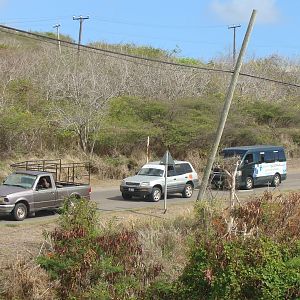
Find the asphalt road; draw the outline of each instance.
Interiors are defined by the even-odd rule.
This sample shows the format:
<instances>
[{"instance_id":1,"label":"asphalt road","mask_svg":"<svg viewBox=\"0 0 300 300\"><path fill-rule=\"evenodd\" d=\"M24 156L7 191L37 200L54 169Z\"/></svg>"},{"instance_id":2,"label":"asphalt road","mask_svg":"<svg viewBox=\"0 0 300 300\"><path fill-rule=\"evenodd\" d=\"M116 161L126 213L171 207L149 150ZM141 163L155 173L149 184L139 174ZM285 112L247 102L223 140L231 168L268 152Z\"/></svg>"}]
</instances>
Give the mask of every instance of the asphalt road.
<instances>
[{"instance_id":1,"label":"asphalt road","mask_svg":"<svg viewBox=\"0 0 300 300\"><path fill-rule=\"evenodd\" d=\"M118 187L114 187L112 188L95 188L92 194L92 198L97 204L98 209L101 211L119 211L138 208L147 207L151 207L164 208L164 201L163 199L157 203L148 201L144 199L140 199L134 198L131 200L123 200ZM300 173L294 173L288 175L288 179L282 182L280 186L277 189L281 191L285 191L300 190ZM237 191L238 197L242 199L250 196L262 194L264 191L269 189L271 191L275 189L272 187L263 186L261 187L257 187L251 190L241 190ZM167 199L167 204L178 203L188 201L195 201L198 194L198 190L195 190L193 195L190 199L182 198L180 194L176 195L169 196ZM212 198L224 198L229 197L229 191L211 190L207 192L206 196Z\"/></svg>"},{"instance_id":2,"label":"asphalt road","mask_svg":"<svg viewBox=\"0 0 300 300\"><path fill-rule=\"evenodd\" d=\"M97 203L97 209L103 213L107 212L120 211L135 209L146 207L159 208L164 209L164 200L157 202L150 202L144 199L123 200L118 187L114 186L115 187L108 188L94 187L92 190L91 199ZM0 225L11 224L23 224L39 222L45 222L52 219L56 219L58 215L52 212L46 211L37 213L36 217L27 219L21 222L17 222L8 217L4 217L0 216ZM277 189L281 191L293 191L300 190L300 172L295 172L290 174L289 172L287 180L283 181ZM252 196L256 196L263 193L264 191L269 189L271 191L275 189L271 187L264 186L262 187L257 187L252 190L240 190L236 193L241 200ZM169 196L167 200L167 206L174 203L179 203L189 201L195 201L198 194L198 190L195 190L193 196L189 199L182 198L180 194ZM206 195L212 199L217 198L229 198L229 192L227 191L210 190Z\"/></svg>"}]
</instances>

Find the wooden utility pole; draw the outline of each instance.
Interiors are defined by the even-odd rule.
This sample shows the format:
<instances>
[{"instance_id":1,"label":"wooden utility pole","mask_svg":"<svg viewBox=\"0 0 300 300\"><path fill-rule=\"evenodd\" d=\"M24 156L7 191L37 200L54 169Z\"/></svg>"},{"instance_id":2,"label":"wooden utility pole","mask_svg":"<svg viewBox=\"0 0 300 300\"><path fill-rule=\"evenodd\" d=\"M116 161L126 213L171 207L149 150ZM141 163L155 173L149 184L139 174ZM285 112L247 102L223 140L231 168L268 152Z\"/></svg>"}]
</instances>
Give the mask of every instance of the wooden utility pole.
<instances>
[{"instance_id":1,"label":"wooden utility pole","mask_svg":"<svg viewBox=\"0 0 300 300\"><path fill-rule=\"evenodd\" d=\"M240 25L231 25L233 26L229 26L228 29L233 29L233 34L234 32L233 39L233 66L235 65L236 59L236 28L238 28L242 26Z\"/></svg>"},{"instance_id":2,"label":"wooden utility pole","mask_svg":"<svg viewBox=\"0 0 300 300\"><path fill-rule=\"evenodd\" d=\"M58 45L59 53L61 53L60 37L59 29L61 25L59 24L57 24L52 27L55 28L56 28L57 35Z\"/></svg>"},{"instance_id":3,"label":"wooden utility pole","mask_svg":"<svg viewBox=\"0 0 300 300\"><path fill-rule=\"evenodd\" d=\"M79 32L78 45L78 51L79 53L81 43L82 29L83 20L89 19L89 16L85 17L80 16L78 17L73 16L73 20L79 20L80 22Z\"/></svg>"},{"instance_id":4,"label":"wooden utility pole","mask_svg":"<svg viewBox=\"0 0 300 300\"><path fill-rule=\"evenodd\" d=\"M224 105L218 127L216 134L215 140L211 150L210 155L208 158L206 167L201 183L198 195L196 200L203 200L208 183L211 171L215 158L219 145L223 132L229 111L234 92L237 82L239 74L242 64L243 57L247 47L248 43L253 27L257 11L253 10L248 26L243 42L238 58L237 62L235 66L233 75L232 76L230 85L227 92Z\"/></svg>"}]
</instances>

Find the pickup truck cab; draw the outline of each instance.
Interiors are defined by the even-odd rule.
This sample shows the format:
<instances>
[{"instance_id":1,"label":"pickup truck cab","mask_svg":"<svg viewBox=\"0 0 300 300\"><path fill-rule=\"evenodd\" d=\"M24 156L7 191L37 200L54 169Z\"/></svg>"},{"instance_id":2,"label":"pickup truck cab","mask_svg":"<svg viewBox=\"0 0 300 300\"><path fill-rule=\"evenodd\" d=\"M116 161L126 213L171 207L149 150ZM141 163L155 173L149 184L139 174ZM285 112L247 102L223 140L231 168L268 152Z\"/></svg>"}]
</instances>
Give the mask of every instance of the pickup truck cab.
<instances>
[{"instance_id":1,"label":"pickup truck cab","mask_svg":"<svg viewBox=\"0 0 300 300\"><path fill-rule=\"evenodd\" d=\"M8 176L0 187L0 214L11 214L15 220L20 221L24 220L28 216L34 216L35 212L47 209L55 209L61 207L65 199L69 197L73 197L90 199L91 188L90 188L89 184L82 184L71 182L55 182L52 172L25 170L20 170L14 172Z\"/></svg>"}]
</instances>

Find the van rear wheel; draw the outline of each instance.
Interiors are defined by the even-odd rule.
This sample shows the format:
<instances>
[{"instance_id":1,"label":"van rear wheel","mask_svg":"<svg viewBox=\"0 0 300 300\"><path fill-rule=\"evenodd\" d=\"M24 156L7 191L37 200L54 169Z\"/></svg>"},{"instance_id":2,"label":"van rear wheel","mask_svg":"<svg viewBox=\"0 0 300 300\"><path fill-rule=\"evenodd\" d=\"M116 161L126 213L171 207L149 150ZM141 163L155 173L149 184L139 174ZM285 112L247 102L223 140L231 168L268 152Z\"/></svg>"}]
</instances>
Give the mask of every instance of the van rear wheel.
<instances>
[{"instance_id":1,"label":"van rear wheel","mask_svg":"<svg viewBox=\"0 0 300 300\"><path fill-rule=\"evenodd\" d=\"M274 187L278 187L280 185L281 179L279 174L275 174L273 178L272 185Z\"/></svg>"}]
</instances>

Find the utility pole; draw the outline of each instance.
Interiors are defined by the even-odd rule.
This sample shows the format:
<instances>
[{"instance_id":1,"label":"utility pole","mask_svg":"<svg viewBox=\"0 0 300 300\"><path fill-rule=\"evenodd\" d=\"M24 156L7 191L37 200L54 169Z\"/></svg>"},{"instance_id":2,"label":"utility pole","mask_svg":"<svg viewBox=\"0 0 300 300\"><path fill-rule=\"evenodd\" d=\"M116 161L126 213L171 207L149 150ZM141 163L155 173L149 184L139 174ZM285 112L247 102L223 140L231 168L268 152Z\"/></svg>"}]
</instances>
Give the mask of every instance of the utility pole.
<instances>
[{"instance_id":1,"label":"utility pole","mask_svg":"<svg viewBox=\"0 0 300 300\"><path fill-rule=\"evenodd\" d=\"M238 28L242 26L240 25L231 25L233 26L229 26L228 29L233 29L234 36L233 37L233 65L235 65L236 59L236 28Z\"/></svg>"},{"instance_id":2,"label":"utility pole","mask_svg":"<svg viewBox=\"0 0 300 300\"><path fill-rule=\"evenodd\" d=\"M61 25L59 24L57 24L52 27L55 28L56 28L57 35L58 45L59 52L61 55L61 51L60 38L59 29Z\"/></svg>"},{"instance_id":3,"label":"utility pole","mask_svg":"<svg viewBox=\"0 0 300 300\"><path fill-rule=\"evenodd\" d=\"M211 150L208 158L206 167L204 172L199 191L197 198L197 200L203 200L205 194L209 179L212 168L222 135L225 125L229 111L234 92L237 82L239 74L241 69L243 57L247 47L248 43L253 27L257 11L253 10L248 26L243 42L238 58L237 62L234 68L234 70L228 90L225 99L225 101L220 119L216 134L215 140Z\"/></svg>"},{"instance_id":4,"label":"utility pole","mask_svg":"<svg viewBox=\"0 0 300 300\"><path fill-rule=\"evenodd\" d=\"M80 49L81 42L82 28L83 20L89 19L89 16L85 17L80 16L78 17L73 16L73 20L79 20L80 22L79 32L78 45L78 53Z\"/></svg>"}]
</instances>

